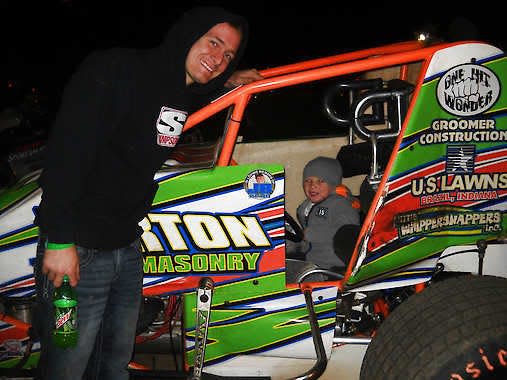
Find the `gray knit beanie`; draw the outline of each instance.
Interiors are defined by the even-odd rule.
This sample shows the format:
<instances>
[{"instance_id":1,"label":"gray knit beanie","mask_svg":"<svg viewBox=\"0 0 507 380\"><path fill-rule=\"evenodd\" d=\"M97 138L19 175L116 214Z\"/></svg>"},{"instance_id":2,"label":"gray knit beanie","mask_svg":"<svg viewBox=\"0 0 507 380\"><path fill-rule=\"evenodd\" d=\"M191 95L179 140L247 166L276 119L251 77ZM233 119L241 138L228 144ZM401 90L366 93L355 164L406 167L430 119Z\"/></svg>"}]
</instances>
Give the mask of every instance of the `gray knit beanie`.
<instances>
[{"instance_id":1,"label":"gray knit beanie","mask_svg":"<svg viewBox=\"0 0 507 380\"><path fill-rule=\"evenodd\" d=\"M326 183L332 187L338 186L342 181L342 168L339 162L336 159L320 156L308 162L305 167L303 173L303 181L310 176L314 176L323 179Z\"/></svg>"}]
</instances>

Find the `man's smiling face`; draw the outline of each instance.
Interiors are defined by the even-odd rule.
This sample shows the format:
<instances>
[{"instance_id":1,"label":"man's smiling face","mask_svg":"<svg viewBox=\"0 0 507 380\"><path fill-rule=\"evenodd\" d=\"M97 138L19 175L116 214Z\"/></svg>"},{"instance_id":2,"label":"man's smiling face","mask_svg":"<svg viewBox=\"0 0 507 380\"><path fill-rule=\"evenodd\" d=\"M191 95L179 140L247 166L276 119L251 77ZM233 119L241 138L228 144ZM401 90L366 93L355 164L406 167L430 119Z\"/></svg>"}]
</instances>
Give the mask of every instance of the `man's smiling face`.
<instances>
[{"instance_id":1,"label":"man's smiling face","mask_svg":"<svg viewBox=\"0 0 507 380\"><path fill-rule=\"evenodd\" d=\"M185 62L186 76L186 84L189 85L193 83L205 84L225 71L230 62L233 60L238 49L242 38L241 33L237 28L227 23L221 23L214 26L194 43L189 51Z\"/></svg>"}]
</instances>

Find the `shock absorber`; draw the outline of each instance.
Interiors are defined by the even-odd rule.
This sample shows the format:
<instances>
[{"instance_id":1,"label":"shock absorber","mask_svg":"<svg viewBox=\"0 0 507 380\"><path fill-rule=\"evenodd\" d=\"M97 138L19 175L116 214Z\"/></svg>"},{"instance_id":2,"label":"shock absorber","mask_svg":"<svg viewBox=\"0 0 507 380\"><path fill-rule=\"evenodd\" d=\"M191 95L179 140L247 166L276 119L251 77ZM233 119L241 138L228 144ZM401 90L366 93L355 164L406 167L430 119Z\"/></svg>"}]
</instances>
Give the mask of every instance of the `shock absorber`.
<instances>
[{"instance_id":1,"label":"shock absorber","mask_svg":"<svg viewBox=\"0 0 507 380\"><path fill-rule=\"evenodd\" d=\"M208 330L214 285L213 281L208 277L203 277L200 281L197 290L197 298L195 336L194 359L194 366L192 379L197 380L201 378L205 355L206 345Z\"/></svg>"}]
</instances>

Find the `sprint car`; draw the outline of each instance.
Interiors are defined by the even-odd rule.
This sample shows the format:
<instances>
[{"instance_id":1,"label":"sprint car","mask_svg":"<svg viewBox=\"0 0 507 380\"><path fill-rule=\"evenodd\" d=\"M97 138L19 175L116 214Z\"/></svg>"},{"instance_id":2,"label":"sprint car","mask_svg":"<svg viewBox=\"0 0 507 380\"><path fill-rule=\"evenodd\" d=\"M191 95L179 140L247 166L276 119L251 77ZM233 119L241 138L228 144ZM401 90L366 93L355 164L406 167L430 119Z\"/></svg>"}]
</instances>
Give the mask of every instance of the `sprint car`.
<instances>
[{"instance_id":1,"label":"sprint car","mask_svg":"<svg viewBox=\"0 0 507 380\"><path fill-rule=\"evenodd\" d=\"M405 41L262 70L263 80L236 88L189 116L178 146L153 178L159 187L149 212L140 223L144 231L141 239L144 263L144 300L138 326L138 345L179 331L174 350L180 364L176 371L165 371L132 361L130 368L132 379L155 377L313 379L327 376L326 368L340 356L343 345L362 345L366 350L358 376L362 379L446 379L507 378L507 90L507 58L504 51L483 41L435 42ZM42 193L37 181L41 170L35 170L0 192L0 373L31 375L36 373L40 344L31 326L33 320L34 284L32 262L39 232L33 218ZM336 254L349 264L341 273L315 267L292 278L287 274L286 239L300 240L302 232L291 216L302 199L301 172L306 162L319 155L337 158L344 168L344 187L360 201L361 226L345 226L334 238ZM326 281L310 281L315 272L325 276ZM339 372L330 377L343 378Z\"/></svg>"}]
</instances>

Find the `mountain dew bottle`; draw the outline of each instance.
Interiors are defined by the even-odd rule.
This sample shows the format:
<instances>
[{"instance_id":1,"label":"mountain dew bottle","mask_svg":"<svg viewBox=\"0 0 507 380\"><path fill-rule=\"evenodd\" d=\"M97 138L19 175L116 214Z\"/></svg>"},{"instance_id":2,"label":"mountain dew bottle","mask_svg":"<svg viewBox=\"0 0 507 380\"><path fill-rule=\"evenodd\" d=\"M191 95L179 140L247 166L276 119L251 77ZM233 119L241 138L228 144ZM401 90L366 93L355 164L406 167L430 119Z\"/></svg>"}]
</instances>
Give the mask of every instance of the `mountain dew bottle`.
<instances>
[{"instance_id":1,"label":"mountain dew bottle","mask_svg":"<svg viewBox=\"0 0 507 380\"><path fill-rule=\"evenodd\" d=\"M53 343L57 346L63 348L73 347L76 345L78 337L77 324L77 306L78 302L76 293L74 289L70 284L68 276L65 274L61 287L55 288L53 302L55 309L55 328L53 332Z\"/></svg>"}]
</instances>

